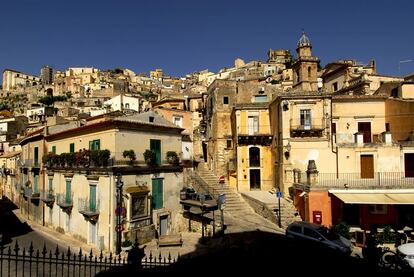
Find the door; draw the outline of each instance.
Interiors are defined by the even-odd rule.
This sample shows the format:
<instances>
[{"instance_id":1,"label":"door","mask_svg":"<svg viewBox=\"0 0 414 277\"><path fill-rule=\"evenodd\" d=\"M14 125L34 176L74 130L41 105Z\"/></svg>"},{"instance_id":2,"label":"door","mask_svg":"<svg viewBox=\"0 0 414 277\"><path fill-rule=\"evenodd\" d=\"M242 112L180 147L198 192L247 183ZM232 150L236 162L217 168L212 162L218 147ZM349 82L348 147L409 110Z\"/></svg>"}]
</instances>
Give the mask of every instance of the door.
<instances>
[{"instance_id":1,"label":"door","mask_svg":"<svg viewBox=\"0 0 414 277\"><path fill-rule=\"evenodd\" d=\"M66 190L65 199L65 203L68 204L72 203L71 194L71 180L66 180Z\"/></svg>"},{"instance_id":2,"label":"door","mask_svg":"<svg viewBox=\"0 0 414 277\"><path fill-rule=\"evenodd\" d=\"M89 228L90 234L89 243L92 244L96 245L97 239L97 223L95 224L91 223L89 224Z\"/></svg>"},{"instance_id":3,"label":"door","mask_svg":"<svg viewBox=\"0 0 414 277\"><path fill-rule=\"evenodd\" d=\"M414 177L414 153L405 153L404 156L405 173L405 177Z\"/></svg>"},{"instance_id":4,"label":"door","mask_svg":"<svg viewBox=\"0 0 414 277\"><path fill-rule=\"evenodd\" d=\"M260 175L260 169L250 169L250 189L252 190L256 190L260 189L260 182L261 184Z\"/></svg>"},{"instance_id":5,"label":"door","mask_svg":"<svg viewBox=\"0 0 414 277\"><path fill-rule=\"evenodd\" d=\"M361 174L361 178L374 178L374 166L373 155L362 155L360 156Z\"/></svg>"},{"instance_id":6,"label":"door","mask_svg":"<svg viewBox=\"0 0 414 277\"><path fill-rule=\"evenodd\" d=\"M370 143L371 141L371 123L369 122L358 122L358 132L363 133L363 142L366 143Z\"/></svg>"},{"instance_id":7,"label":"door","mask_svg":"<svg viewBox=\"0 0 414 277\"><path fill-rule=\"evenodd\" d=\"M152 201L153 209L158 209L163 208L163 179L152 179Z\"/></svg>"},{"instance_id":8,"label":"door","mask_svg":"<svg viewBox=\"0 0 414 277\"><path fill-rule=\"evenodd\" d=\"M164 216L160 216L160 236L165 235L167 235L168 231L168 215L162 215Z\"/></svg>"},{"instance_id":9,"label":"door","mask_svg":"<svg viewBox=\"0 0 414 277\"><path fill-rule=\"evenodd\" d=\"M309 109L302 109L304 110L300 110L300 124L302 129L306 130L310 130L311 128L311 110Z\"/></svg>"},{"instance_id":10,"label":"door","mask_svg":"<svg viewBox=\"0 0 414 277\"><path fill-rule=\"evenodd\" d=\"M155 161L156 165L161 165L161 141L159 140L155 140L151 139L150 142L150 150L154 151L155 155Z\"/></svg>"}]
</instances>

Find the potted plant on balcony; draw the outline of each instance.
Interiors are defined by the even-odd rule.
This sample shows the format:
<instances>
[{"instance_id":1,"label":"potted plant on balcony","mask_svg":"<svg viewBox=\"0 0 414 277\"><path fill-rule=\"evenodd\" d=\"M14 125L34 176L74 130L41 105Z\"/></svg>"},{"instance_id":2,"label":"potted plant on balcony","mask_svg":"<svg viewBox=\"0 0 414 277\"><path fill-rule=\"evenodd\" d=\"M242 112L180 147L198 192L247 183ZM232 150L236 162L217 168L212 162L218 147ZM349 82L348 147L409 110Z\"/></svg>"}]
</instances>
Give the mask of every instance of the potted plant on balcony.
<instances>
[{"instance_id":1,"label":"potted plant on balcony","mask_svg":"<svg viewBox=\"0 0 414 277\"><path fill-rule=\"evenodd\" d=\"M173 164L171 165L175 165L179 164L179 158L176 152L174 151L168 151L166 154L168 163Z\"/></svg>"},{"instance_id":2,"label":"potted plant on balcony","mask_svg":"<svg viewBox=\"0 0 414 277\"><path fill-rule=\"evenodd\" d=\"M136 159L136 155L133 149L129 149L131 150L124 150L123 155L124 158L129 158L131 165L133 165L133 164Z\"/></svg>"},{"instance_id":3,"label":"potted plant on balcony","mask_svg":"<svg viewBox=\"0 0 414 277\"><path fill-rule=\"evenodd\" d=\"M132 241L131 241L128 239L124 240L121 244L121 249L124 251L128 251L132 249Z\"/></svg>"},{"instance_id":4,"label":"potted plant on balcony","mask_svg":"<svg viewBox=\"0 0 414 277\"><path fill-rule=\"evenodd\" d=\"M154 151L150 150L147 149L143 154L144 155L144 159L147 164L147 165L152 166L154 166L156 162L156 155Z\"/></svg>"}]
</instances>

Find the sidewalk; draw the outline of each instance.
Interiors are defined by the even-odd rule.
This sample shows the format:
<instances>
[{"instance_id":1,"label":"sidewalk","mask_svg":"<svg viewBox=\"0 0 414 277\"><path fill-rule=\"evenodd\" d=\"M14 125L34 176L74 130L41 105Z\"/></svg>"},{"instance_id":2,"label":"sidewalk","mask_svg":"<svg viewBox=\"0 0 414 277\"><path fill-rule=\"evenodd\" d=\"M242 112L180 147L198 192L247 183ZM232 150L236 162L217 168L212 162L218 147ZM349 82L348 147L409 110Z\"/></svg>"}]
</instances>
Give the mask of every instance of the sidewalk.
<instances>
[{"instance_id":1,"label":"sidewalk","mask_svg":"<svg viewBox=\"0 0 414 277\"><path fill-rule=\"evenodd\" d=\"M63 248L60 250L67 250L69 246L72 253L79 253L80 248L84 254L88 253L92 250L93 254L100 254L100 253L95 246L84 243L68 235L60 233L50 228L41 225L33 221L28 219L20 213L20 208L12 211L19 219L22 223L26 222L32 229L40 233L52 241L56 242L58 246Z\"/></svg>"}]
</instances>

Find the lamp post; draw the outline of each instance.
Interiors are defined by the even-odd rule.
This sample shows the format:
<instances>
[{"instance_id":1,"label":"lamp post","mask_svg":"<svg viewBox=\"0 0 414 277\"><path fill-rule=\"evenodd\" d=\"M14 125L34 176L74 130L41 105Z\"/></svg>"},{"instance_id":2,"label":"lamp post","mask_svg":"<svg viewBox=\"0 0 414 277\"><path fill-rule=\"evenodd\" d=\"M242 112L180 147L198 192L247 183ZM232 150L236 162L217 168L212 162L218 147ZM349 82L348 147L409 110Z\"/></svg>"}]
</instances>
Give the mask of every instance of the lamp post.
<instances>
[{"instance_id":1,"label":"lamp post","mask_svg":"<svg viewBox=\"0 0 414 277\"><path fill-rule=\"evenodd\" d=\"M116 197L116 223L117 221L116 228L116 252L118 255L121 251L122 230L122 203L123 185L122 176L119 172L116 177L116 190L117 188Z\"/></svg>"}]
</instances>

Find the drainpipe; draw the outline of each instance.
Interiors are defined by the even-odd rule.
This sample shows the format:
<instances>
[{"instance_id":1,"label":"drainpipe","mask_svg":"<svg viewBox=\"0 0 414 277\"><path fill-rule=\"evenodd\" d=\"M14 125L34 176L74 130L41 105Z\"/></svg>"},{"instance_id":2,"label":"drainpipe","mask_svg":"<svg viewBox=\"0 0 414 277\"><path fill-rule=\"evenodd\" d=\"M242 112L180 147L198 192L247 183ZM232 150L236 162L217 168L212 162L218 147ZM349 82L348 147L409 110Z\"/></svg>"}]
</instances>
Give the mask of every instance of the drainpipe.
<instances>
[{"instance_id":1,"label":"drainpipe","mask_svg":"<svg viewBox=\"0 0 414 277\"><path fill-rule=\"evenodd\" d=\"M338 146L335 146L335 151L333 145L333 139L331 131L330 133L330 138L329 138L331 142L331 152L335 154L336 168L336 174L337 180L339 177L339 163L338 150ZM333 120L332 121L333 115L332 102L332 98L331 96L330 109L330 114L331 112L330 120L330 128L332 128Z\"/></svg>"}]
</instances>

